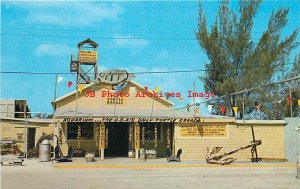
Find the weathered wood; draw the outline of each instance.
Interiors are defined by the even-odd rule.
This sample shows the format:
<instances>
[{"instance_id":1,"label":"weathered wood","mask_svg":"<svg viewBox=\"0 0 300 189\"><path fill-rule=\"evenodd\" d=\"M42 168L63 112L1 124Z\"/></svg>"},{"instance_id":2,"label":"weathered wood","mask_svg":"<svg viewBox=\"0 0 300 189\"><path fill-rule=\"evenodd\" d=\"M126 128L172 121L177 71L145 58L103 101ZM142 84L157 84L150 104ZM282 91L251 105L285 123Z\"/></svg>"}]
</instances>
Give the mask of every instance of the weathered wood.
<instances>
[{"instance_id":1,"label":"weathered wood","mask_svg":"<svg viewBox=\"0 0 300 189\"><path fill-rule=\"evenodd\" d=\"M222 148L223 147L216 147L210 152L208 147L207 149L206 162L210 164L217 164L222 165L229 164L238 159L234 158L230 158L222 159L222 158L238 152L246 149L251 147L254 148L257 146L262 144L261 140L255 140L257 141L251 142L253 143L242 147L240 147L234 150L224 153L221 155L216 155L218 156L214 155L219 152Z\"/></svg>"}]
</instances>

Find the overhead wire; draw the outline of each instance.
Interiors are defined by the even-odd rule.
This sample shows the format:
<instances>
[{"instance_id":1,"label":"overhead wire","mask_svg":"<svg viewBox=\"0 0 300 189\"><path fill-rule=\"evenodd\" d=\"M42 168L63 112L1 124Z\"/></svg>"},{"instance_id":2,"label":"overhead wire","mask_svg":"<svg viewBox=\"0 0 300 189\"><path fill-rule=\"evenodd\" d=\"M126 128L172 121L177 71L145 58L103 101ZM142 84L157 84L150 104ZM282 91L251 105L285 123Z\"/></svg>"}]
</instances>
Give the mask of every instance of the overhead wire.
<instances>
[{"instance_id":1,"label":"overhead wire","mask_svg":"<svg viewBox=\"0 0 300 189\"><path fill-rule=\"evenodd\" d=\"M245 89L241 91L234 92L227 95L228 96L233 96L238 94L242 94L248 92L259 89L260 88L265 86L266 85L262 86L264 85L260 85L249 89ZM267 86L272 85L277 85L282 83L289 82L295 80L299 80L300 78L300 76L298 76L296 77L290 78L275 82L267 84ZM209 99L199 103L200 104L201 104L213 101L220 99L222 99L226 97L226 95L224 95L211 99ZM180 108L172 109L175 110L179 110L184 109L190 107L196 106L197 103L193 103L195 104L191 104Z\"/></svg>"},{"instance_id":2,"label":"overhead wire","mask_svg":"<svg viewBox=\"0 0 300 189\"><path fill-rule=\"evenodd\" d=\"M163 74L182 73L186 73L201 72L220 71L236 70L236 68L232 68L229 68L225 69L204 69L186 70L181 70L163 71L153 71L135 72L127 72L130 74L137 74L135 75L144 74ZM52 75L59 74L63 75L72 74L71 72L38 72L20 71L0 71L1 74L20 74L45 75ZM245 69L250 69L268 67L276 67L280 65L265 65L267 66L259 66L245 67L237 68L238 69L240 70ZM295 63L286 63L284 64L280 64L282 65L286 65L293 64Z\"/></svg>"}]
</instances>

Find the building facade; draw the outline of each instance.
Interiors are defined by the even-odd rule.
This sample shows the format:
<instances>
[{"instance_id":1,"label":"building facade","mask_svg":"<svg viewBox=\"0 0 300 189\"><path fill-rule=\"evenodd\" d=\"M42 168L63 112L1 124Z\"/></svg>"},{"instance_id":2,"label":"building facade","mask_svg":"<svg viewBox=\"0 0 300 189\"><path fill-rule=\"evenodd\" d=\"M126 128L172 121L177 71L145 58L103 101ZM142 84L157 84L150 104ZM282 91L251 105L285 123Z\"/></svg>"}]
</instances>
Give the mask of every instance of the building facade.
<instances>
[{"instance_id":1,"label":"building facade","mask_svg":"<svg viewBox=\"0 0 300 189\"><path fill-rule=\"evenodd\" d=\"M160 95L151 91L132 80L130 80L125 87L118 91L114 89L114 85L101 82L97 82L84 85L81 91L74 91L55 100L53 104L55 106L54 123L54 133L57 137L57 142L61 147L64 154L67 154L68 148L72 147L75 151L84 152L93 152L102 159L109 157L117 157L128 156L129 152L133 152L136 158L142 157L140 153L144 153L142 149L155 151L157 157L166 157L168 149L172 154L176 154L178 149L182 149L182 160L205 160L207 148L212 148L217 146L224 147L220 153L250 144L253 139L251 125L253 128L255 138L262 140L262 145L257 147L259 158L285 160L285 152L284 133L285 121L240 121L233 118L205 118L189 112L184 112L172 110L173 103ZM249 160L252 156L250 149L231 155L239 159Z\"/></svg>"}]
</instances>

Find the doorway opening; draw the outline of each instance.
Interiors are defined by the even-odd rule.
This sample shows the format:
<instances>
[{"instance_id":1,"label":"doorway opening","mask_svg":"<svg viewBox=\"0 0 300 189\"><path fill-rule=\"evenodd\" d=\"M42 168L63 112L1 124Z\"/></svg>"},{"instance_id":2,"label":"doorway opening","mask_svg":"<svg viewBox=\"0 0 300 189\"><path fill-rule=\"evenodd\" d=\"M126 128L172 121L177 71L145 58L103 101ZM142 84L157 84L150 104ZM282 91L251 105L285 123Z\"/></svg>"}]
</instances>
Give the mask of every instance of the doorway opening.
<instances>
[{"instance_id":1,"label":"doorway opening","mask_svg":"<svg viewBox=\"0 0 300 189\"><path fill-rule=\"evenodd\" d=\"M128 132L129 130L129 123L123 122L117 123L119 122L115 123L106 123L106 127L108 130L108 144L106 149L105 150L105 156L112 157L126 157L128 156L129 142Z\"/></svg>"},{"instance_id":2,"label":"doorway opening","mask_svg":"<svg viewBox=\"0 0 300 189\"><path fill-rule=\"evenodd\" d=\"M36 128L28 128L28 139L27 148L28 150L33 149L36 147L35 144L35 138L36 132Z\"/></svg>"}]
</instances>

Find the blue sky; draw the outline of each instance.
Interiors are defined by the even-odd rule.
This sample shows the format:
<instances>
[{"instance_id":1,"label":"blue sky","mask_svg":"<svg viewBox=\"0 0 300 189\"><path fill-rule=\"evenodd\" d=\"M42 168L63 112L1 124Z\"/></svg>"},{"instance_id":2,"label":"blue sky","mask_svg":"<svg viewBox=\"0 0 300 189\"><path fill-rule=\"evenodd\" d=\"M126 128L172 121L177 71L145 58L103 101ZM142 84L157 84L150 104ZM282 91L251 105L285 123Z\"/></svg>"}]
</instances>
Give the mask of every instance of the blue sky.
<instances>
[{"instance_id":1,"label":"blue sky","mask_svg":"<svg viewBox=\"0 0 300 189\"><path fill-rule=\"evenodd\" d=\"M204 69L204 63L208 61L207 56L198 44L194 33L197 29L198 1L127 1L123 2L71 1L1 1L1 71L57 72L69 73L70 53L77 53L77 43L86 39L90 38L100 44L98 52L100 71L119 68L128 70L130 72L161 71ZM32 111L53 112L49 101L53 100L55 75L37 75L1 74L1 98L18 99L26 99ZM198 73L164 74L151 74L137 75L134 80L152 89L157 85L164 92L182 92L184 101L173 98L171 100L176 103L176 107L181 107L193 99L187 98L187 91L193 89L193 81L196 80L196 91L203 92L203 84L198 78L203 72ZM283 32L283 36L289 34L300 25L300 1L265 1L261 6L255 20L253 36L253 41L257 40L266 27L272 9L276 10L279 7L290 7L290 12L288 16L289 22ZM209 26L213 24L220 1L203 1L202 6L207 17ZM69 74L61 75L64 79L58 86L57 97L73 90L75 86L69 90L66 86L69 80L75 82L75 76ZM300 50L299 47L293 51L291 58ZM234 1L230 6L237 8L238 3ZM203 113L208 112L204 106L200 108Z\"/></svg>"}]
</instances>

